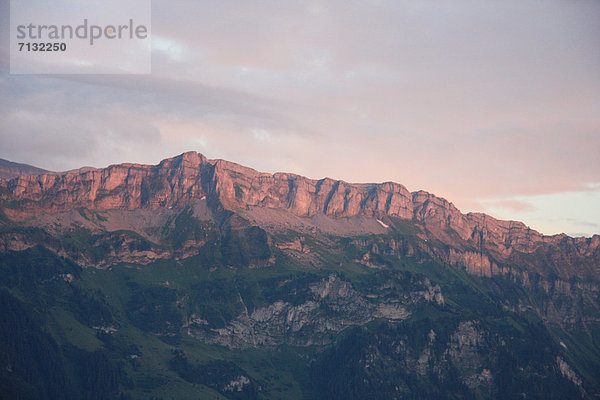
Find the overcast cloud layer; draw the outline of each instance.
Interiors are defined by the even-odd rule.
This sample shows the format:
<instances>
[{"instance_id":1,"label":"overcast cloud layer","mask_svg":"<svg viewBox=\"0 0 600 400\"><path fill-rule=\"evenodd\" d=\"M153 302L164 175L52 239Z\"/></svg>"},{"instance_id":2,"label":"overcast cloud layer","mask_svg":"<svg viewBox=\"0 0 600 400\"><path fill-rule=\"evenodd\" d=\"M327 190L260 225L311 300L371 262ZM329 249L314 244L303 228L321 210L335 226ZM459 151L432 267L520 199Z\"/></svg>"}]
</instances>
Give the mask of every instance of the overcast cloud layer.
<instances>
[{"instance_id":1,"label":"overcast cloud layer","mask_svg":"<svg viewBox=\"0 0 600 400\"><path fill-rule=\"evenodd\" d=\"M290 171L316 178L327 176L352 181L398 181L412 190L425 189L450 200L464 211L486 211L498 217L521 220L544 233L600 234L600 2L596 1L328 1L324 2L152 1L152 75L17 76L8 74L8 0L2 0L0 26L2 38L0 77L0 157L53 170L64 170L90 165L99 167L118 162L153 163L188 150L200 151L210 158L223 158L269 172Z\"/></svg>"}]
</instances>

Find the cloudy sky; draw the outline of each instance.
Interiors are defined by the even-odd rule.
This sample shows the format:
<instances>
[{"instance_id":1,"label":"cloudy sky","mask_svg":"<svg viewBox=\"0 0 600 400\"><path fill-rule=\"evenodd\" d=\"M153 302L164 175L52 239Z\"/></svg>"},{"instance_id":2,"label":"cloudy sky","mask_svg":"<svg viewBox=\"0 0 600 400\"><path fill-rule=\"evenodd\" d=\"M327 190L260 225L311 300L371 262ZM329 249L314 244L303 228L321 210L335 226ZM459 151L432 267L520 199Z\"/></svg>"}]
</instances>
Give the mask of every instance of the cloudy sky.
<instances>
[{"instance_id":1,"label":"cloudy sky","mask_svg":"<svg viewBox=\"0 0 600 400\"><path fill-rule=\"evenodd\" d=\"M600 1L571 0L439 1L364 0L360 1L152 1L152 73L148 75L10 75L8 46L9 1L0 0L0 157L53 170L65 170L87 165L98 167L121 162L153 163L185 151L196 150L211 158L225 158L266 172L289 171L315 178L330 177L355 182L397 181L412 190L425 189L450 200L463 211L484 211L501 218L521 220L540 232L585 235L600 232Z\"/></svg>"}]
</instances>

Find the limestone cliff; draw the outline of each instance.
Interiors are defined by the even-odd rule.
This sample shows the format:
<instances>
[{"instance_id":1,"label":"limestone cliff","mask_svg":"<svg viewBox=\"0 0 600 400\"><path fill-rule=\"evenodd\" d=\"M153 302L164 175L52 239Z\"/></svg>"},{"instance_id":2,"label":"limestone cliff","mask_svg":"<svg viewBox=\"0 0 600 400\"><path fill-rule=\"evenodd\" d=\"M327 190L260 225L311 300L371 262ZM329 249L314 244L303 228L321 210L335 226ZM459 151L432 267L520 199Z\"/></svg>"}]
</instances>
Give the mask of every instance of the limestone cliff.
<instances>
[{"instance_id":1,"label":"limestone cliff","mask_svg":"<svg viewBox=\"0 0 600 400\"><path fill-rule=\"evenodd\" d=\"M0 196L2 211L9 219L19 220L44 213L60 212L80 208L96 210L127 210L181 207L195 200L205 199L213 210L226 210L237 213L255 209L280 210L300 218L324 216L336 219L357 217L377 219L386 228L390 219L409 220L424 226L425 237L439 240L452 247L444 257L450 263L462 265L472 273L489 276L503 271L498 263L512 263L516 257L536 252L542 253L548 262L566 264L595 276L600 276L598 262L588 263L587 259L600 260L600 235L589 238L571 238L565 235L544 236L519 222L498 220L482 213L462 213L451 203L425 191L410 192L402 185L390 182L375 184L354 184L328 178L315 180L292 174L283 173L267 174L223 160L210 160L194 151L161 161L158 165L120 164L101 169L87 168L60 173L44 173L40 175L23 174L6 181L0 180Z\"/></svg>"}]
</instances>

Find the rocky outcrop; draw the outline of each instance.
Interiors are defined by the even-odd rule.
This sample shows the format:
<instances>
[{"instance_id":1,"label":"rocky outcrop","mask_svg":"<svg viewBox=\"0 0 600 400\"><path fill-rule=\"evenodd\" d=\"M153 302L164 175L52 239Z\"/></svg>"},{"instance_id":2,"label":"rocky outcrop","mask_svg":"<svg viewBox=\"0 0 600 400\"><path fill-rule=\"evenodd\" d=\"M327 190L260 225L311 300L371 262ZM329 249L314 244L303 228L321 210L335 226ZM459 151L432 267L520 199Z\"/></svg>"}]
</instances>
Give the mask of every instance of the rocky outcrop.
<instances>
[{"instance_id":1,"label":"rocky outcrop","mask_svg":"<svg viewBox=\"0 0 600 400\"><path fill-rule=\"evenodd\" d=\"M456 330L451 336L445 352L445 359L460 368L462 381L471 389L482 393L483 397L488 397L492 395L495 389L494 374L488 369L490 362L480 355L493 353L490 345L495 341L489 337L489 333L480 329L474 321L461 322Z\"/></svg>"},{"instance_id":2,"label":"rocky outcrop","mask_svg":"<svg viewBox=\"0 0 600 400\"><path fill-rule=\"evenodd\" d=\"M267 174L222 160L209 160L194 151L163 161L156 166L133 164L113 165L103 169L86 168L62 173L48 173L37 176L21 175L4 183L5 188L1 197L6 203L4 207L8 215L17 218L38 213L62 211L78 207L85 207L98 210L170 207L207 196L226 209L233 210L255 206L280 209L284 209L298 216L310 216L321 214L338 217L371 216L387 215L407 219L413 219L413 195L402 185L390 182L379 184L351 184L330 179L313 180L296 175L283 173ZM420 197L416 197L418 205Z\"/></svg>"},{"instance_id":3,"label":"rocky outcrop","mask_svg":"<svg viewBox=\"0 0 600 400\"><path fill-rule=\"evenodd\" d=\"M123 209L130 210L145 207L152 208L169 207L189 199L200 198L206 193L202 190L201 167L207 160L197 153L187 153L178 157L166 160L155 166L132 164L113 165L103 169L86 168L62 173L48 173L37 176L21 175L7 182L5 192L1 198L10 203L5 207L5 212L9 217L20 218L46 212L64 211L79 207L84 207L96 210Z\"/></svg>"},{"instance_id":4,"label":"rocky outcrop","mask_svg":"<svg viewBox=\"0 0 600 400\"><path fill-rule=\"evenodd\" d=\"M519 222L498 220L482 213L461 213L452 203L423 191L411 193L402 185L390 182L378 184L353 184L327 178L315 180L288 173L265 174L237 164L221 160L210 160L195 152L188 152L176 157L164 160L157 165L122 164L100 169L88 168L60 173L47 173L35 176L22 174L8 181L0 181L0 209L8 218L20 220L32 216L50 212L59 212L81 207L97 210L119 209L124 210L180 207L203 198L213 210L225 210L241 213L248 219L256 210L275 209L302 218L322 215L333 218L376 218L382 230L391 223L390 218L415 222L424 227L423 239L436 239L450 246L451 250L444 255L446 261L464 266L471 274L490 276L505 272L501 264L527 264L525 255L536 253L537 265L527 265L538 269L545 268L545 264L567 265L567 278L572 275L600 277L600 235L589 238L571 238L565 235L544 236Z\"/></svg>"},{"instance_id":5,"label":"rocky outcrop","mask_svg":"<svg viewBox=\"0 0 600 400\"><path fill-rule=\"evenodd\" d=\"M582 381L569 365L566 361L559 356L556 357L557 364L562 375L568 379L576 385L576 386L581 387L582 385Z\"/></svg>"},{"instance_id":6,"label":"rocky outcrop","mask_svg":"<svg viewBox=\"0 0 600 400\"><path fill-rule=\"evenodd\" d=\"M188 334L207 342L226 346L230 348L272 347L284 344L300 346L320 345L330 343L335 334L350 326L359 326L379 318L391 321L400 321L405 319L411 314L408 309L411 305L424 302L442 305L444 301L439 286L432 286L427 277L420 284L424 290L414 290L402 297L391 298L383 295L366 297L352 287L350 283L332 274L328 279L313 283L310 287L311 297L305 302L295 305L285 301L277 301L265 307L258 308L250 313L244 312L223 328L210 329L205 320L198 316L186 326Z\"/></svg>"}]
</instances>

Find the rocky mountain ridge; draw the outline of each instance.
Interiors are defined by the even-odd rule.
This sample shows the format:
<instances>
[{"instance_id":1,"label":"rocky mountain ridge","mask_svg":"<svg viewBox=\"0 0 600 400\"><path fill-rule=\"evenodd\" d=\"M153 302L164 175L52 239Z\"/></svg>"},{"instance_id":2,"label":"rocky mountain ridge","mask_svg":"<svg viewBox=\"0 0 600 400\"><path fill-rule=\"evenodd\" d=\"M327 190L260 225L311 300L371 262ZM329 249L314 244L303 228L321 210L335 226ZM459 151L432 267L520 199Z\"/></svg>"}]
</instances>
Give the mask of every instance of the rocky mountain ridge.
<instances>
[{"instance_id":1,"label":"rocky mountain ridge","mask_svg":"<svg viewBox=\"0 0 600 400\"><path fill-rule=\"evenodd\" d=\"M38 175L23 174L0 183L0 296L7 328L0 333L0 382L10 382L0 397L19 398L14 393L30 388L32 393L62 392L93 376L107 378L92 389L98 398L170 398L208 398L237 399L286 398L294 399L435 398L596 398L600 390L598 337L600 322L600 237L572 238L565 235L545 236L516 221L501 221L479 213L463 214L449 202L424 191L412 192L397 183L354 184L328 179L314 180L291 174L266 174L221 160L209 160L192 151L155 165L125 164ZM65 372L56 380L56 364L67 371L84 368L75 377ZM61 398L36 394L26 398ZM48 352L46 361L35 358Z\"/></svg>"},{"instance_id":2,"label":"rocky mountain ridge","mask_svg":"<svg viewBox=\"0 0 600 400\"><path fill-rule=\"evenodd\" d=\"M49 171L26 164L12 162L7 160L0 159L0 179L8 180L16 177L22 175L37 175L49 172Z\"/></svg>"},{"instance_id":3,"label":"rocky mountain ridge","mask_svg":"<svg viewBox=\"0 0 600 400\"><path fill-rule=\"evenodd\" d=\"M462 265L486 276L503 272L497 265L512 262L514 258L540 251L548 253L550 258L571 264L580 272L600 278L599 262L588 263L579 261L586 259L600 260L600 236L573 238L563 235L544 236L520 222L499 220L482 213L461 213L451 202L424 191L409 192L402 184L390 182L375 184L354 184L328 178L315 180L292 174L283 173L267 174L225 160L210 160L197 152L188 152L162 161L157 165L119 164L100 169L86 168L61 173L23 174L8 180L0 180L0 211L10 219L18 221L48 213L56 213L81 208L100 211L110 210L163 209L179 208L199 200L205 200L214 213L226 211L251 219L253 213L262 210L279 210L302 219L324 216L345 221L360 218L376 219L382 227L389 226L391 219L415 222L422 227L424 240L436 239L451 246L445 257L448 262Z\"/></svg>"}]
</instances>

